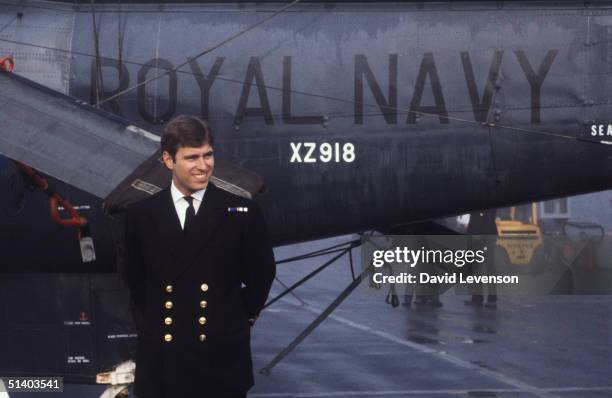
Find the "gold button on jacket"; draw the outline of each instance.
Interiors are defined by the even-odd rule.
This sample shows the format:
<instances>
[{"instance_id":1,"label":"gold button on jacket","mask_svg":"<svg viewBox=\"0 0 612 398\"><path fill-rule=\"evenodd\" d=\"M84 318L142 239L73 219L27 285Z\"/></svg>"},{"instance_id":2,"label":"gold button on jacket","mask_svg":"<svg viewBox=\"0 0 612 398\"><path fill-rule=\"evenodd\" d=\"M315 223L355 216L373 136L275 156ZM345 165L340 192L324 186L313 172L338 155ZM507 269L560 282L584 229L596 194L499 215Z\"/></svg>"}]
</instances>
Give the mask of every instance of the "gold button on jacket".
<instances>
[{"instance_id":1,"label":"gold button on jacket","mask_svg":"<svg viewBox=\"0 0 612 398\"><path fill-rule=\"evenodd\" d=\"M171 325L173 321L171 317L167 317L164 319L164 323L167 325Z\"/></svg>"},{"instance_id":2,"label":"gold button on jacket","mask_svg":"<svg viewBox=\"0 0 612 398\"><path fill-rule=\"evenodd\" d=\"M206 308L207 306L207 302L206 300L202 300L200 303L200 307L202 308Z\"/></svg>"},{"instance_id":3,"label":"gold button on jacket","mask_svg":"<svg viewBox=\"0 0 612 398\"><path fill-rule=\"evenodd\" d=\"M208 291L209 287L208 284L204 283L201 286L201 290L204 292Z\"/></svg>"},{"instance_id":4,"label":"gold button on jacket","mask_svg":"<svg viewBox=\"0 0 612 398\"><path fill-rule=\"evenodd\" d=\"M203 325L206 323L206 318L204 317L200 317L198 320L199 323Z\"/></svg>"},{"instance_id":5,"label":"gold button on jacket","mask_svg":"<svg viewBox=\"0 0 612 398\"><path fill-rule=\"evenodd\" d=\"M171 342L172 340L172 336L171 334L167 334L164 336L164 340L167 342Z\"/></svg>"},{"instance_id":6,"label":"gold button on jacket","mask_svg":"<svg viewBox=\"0 0 612 398\"><path fill-rule=\"evenodd\" d=\"M173 307L173 303L170 301L166 301L165 304L165 308L167 309L171 309Z\"/></svg>"},{"instance_id":7,"label":"gold button on jacket","mask_svg":"<svg viewBox=\"0 0 612 398\"><path fill-rule=\"evenodd\" d=\"M171 293L173 290L173 286L171 285L167 285L165 289L165 290L167 293Z\"/></svg>"},{"instance_id":8,"label":"gold button on jacket","mask_svg":"<svg viewBox=\"0 0 612 398\"><path fill-rule=\"evenodd\" d=\"M199 341L204 342L206 340L207 336L205 334L201 334L199 337Z\"/></svg>"}]
</instances>

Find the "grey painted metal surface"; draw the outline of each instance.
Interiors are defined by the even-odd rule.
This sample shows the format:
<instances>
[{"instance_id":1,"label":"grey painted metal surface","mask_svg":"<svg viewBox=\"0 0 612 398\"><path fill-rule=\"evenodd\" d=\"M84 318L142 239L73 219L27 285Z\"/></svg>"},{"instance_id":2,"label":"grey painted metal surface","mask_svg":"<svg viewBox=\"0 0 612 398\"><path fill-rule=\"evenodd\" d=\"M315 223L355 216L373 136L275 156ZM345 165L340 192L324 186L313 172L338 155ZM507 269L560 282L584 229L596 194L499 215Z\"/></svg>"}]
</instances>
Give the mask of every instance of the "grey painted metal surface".
<instances>
[{"instance_id":1,"label":"grey painted metal surface","mask_svg":"<svg viewBox=\"0 0 612 398\"><path fill-rule=\"evenodd\" d=\"M61 4L54 4L52 8L39 9L35 12L25 12L22 6L19 11L13 8L7 7L7 3L3 3L0 15L0 37L4 40L10 40L14 42L0 41L0 54L4 56L10 54L17 60L19 65L17 70L19 74L62 93L68 94L71 69L71 56L72 40L74 33L74 22L75 14L70 11L72 7ZM39 47L28 46L16 44L15 41L28 43L35 42ZM27 3L23 4L26 8L30 5L37 6L45 3ZM27 18L17 16L18 11L27 14Z\"/></svg>"},{"instance_id":2,"label":"grey painted metal surface","mask_svg":"<svg viewBox=\"0 0 612 398\"><path fill-rule=\"evenodd\" d=\"M65 182L101 198L105 197L139 165L155 152L159 145L146 135L156 138L153 134L117 120L69 98L41 88L10 74L2 73L0 77L0 91L4 94L0 110L3 132L0 136L0 153L34 167L42 172L55 176Z\"/></svg>"},{"instance_id":3,"label":"grey painted metal surface","mask_svg":"<svg viewBox=\"0 0 612 398\"><path fill-rule=\"evenodd\" d=\"M259 198L270 221L275 242L279 243L464 212L470 210L609 188L612 164L608 149L571 139L586 132L588 123L605 120L611 110L605 86L610 78L607 45L612 15L602 2L586 9L583 3L432 3L300 4L176 72L107 103L103 107L153 128L179 113L201 114L209 119L217 136L217 152L264 177L268 191ZM21 27L11 25L14 37L27 30L25 22L61 13L73 16L69 94L95 102L184 61L280 8L278 4L120 4L61 6L61 12L44 2L28 2L25 7L5 7L1 19L9 21L14 11L24 11ZM353 162L292 163L292 142L354 144L356 157ZM447 115L451 120L434 115L416 117L408 111ZM48 62L64 69L66 57ZM18 58L16 72L29 64ZM482 127L481 121L493 123L495 127ZM329 224L329 214L334 214L334 224Z\"/></svg>"}]
</instances>

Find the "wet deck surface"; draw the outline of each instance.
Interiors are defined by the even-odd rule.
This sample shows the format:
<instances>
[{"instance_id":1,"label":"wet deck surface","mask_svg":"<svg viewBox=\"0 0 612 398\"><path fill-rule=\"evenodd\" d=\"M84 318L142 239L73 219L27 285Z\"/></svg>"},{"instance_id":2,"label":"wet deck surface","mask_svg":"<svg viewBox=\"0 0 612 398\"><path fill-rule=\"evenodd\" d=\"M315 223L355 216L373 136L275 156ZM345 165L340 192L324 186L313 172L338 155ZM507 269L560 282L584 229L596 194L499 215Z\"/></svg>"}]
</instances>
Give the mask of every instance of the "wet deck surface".
<instances>
[{"instance_id":1,"label":"wet deck surface","mask_svg":"<svg viewBox=\"0 0 612 398\"><path fill-rule=\"evenodd\" d=\"M378 397L382 396L459 397L612 397L612 297L592 296L500 297L497 309L471 307L463 304L470 296L458 296L452 290L442 296L443 307L437 308L431 306L393 307L385 303L386 289L381 292L359 286L329 318L266 376L258 375L251 397ZM295 293L304 303L291 296L272 306L260 317L253 340L255 366L260 368L291 341L351 281L348 259L344 258L298 289ZM278 267L278 278L286 284L292 283L325 261L325 257ZM277 249L277 259L283 258L350 240L350 235L339 238ZM355 250L355 265L359 267L359 250ZM273 292L280 292L280 285L275 285Z\"/></svg>"},{"instance_id":2,"label":"wet deck surface","mask_svg":"<svg viewBox=\"0 0 612 398\"><path fill-rule=\"evenodd\" d=\"M594 296L561 296L510 298L500 297L497 309L479 308L464 305L467 296L459 296L450 291L442 296L443 307L413 306L410 310L402 306L394 308L384 302L386 292L359 287L342 303L340 307L292 352L274 367L269 375L256 374L256 385L249 393L249 397L431 397L612 397L612 297ZM253 333L253 357L256 370L260 369L293 340L352 280L346 256L296 290L296 296L288 295L262 313ZM278 266L278 279L289 286L334 255ZM275 251L278 260L351 240L352 235L279 248ZM97 397L103 389L96 386L67 385L61 397ZM277 281L273 288L272 297L282 291L283 287ZM10 397L40 397L45 394L15 394ZM355 267L359 269L359 249L354 251Z\"/></svg>"}]
</instances>

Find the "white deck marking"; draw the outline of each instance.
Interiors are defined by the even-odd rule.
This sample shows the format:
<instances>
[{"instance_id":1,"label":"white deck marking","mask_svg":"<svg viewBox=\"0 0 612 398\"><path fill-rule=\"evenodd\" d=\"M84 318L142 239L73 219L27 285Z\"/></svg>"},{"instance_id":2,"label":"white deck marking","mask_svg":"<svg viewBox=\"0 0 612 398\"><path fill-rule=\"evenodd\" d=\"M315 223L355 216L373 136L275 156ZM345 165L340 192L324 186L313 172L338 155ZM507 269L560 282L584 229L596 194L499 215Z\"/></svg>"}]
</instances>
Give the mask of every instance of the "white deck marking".
<instances>
[{"instance_id":1,"label":"white deck marking","mask_svg":"<svg viewBox=\"0 0 612 398\"><path fill-rule=\"evenodd\" d=\"M432 349L421 344L408 341L381 330L374 329L366 325L358 323L337 315L332 314L328 317L345 325L377 336L403 346L411 348L422 353L433 355L440 359L465 369L471 370L506 384L510 385L521 392L528 392L538 397L547 398L560 397L552 392L552 390L542 389L495 371L487 369L483 367L456 357L443 351ZM311 304L307 306L298 305L287 298L281 300L285 302L296 306L318 315L323 312L323 309ZM318 395L309 395L293 394L293 396L300 397L317 397ZM331 397L336 395L321 395ZM396 395L400 393L391 392ZM327 394L336 394L334 393L324 393ZM375 393L380 395L380 392Z\"/></svg>"}]
</instances>

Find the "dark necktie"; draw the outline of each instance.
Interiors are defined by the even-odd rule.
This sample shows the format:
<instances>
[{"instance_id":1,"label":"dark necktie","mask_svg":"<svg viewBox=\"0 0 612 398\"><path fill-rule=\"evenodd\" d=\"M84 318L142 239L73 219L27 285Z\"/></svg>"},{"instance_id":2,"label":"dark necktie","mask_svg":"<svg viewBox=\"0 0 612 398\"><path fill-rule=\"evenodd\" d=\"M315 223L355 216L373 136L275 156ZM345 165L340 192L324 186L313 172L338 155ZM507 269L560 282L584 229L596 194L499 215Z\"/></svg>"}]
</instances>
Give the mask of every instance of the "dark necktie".
<instances>
[{"instance_id":1,"label":"dark necktie","mask_svg":"<svg viewBox=\"0 0 612 398\"><path fill-rule=\"evenodd\" d=\"M192 227L195 220L195 209L193 205L193 200L194 198L190 196L185 196L184 198L189 204L188 208L186 209L184 226L183 230L186 235Z\"/></svg>"}]
</instances>

